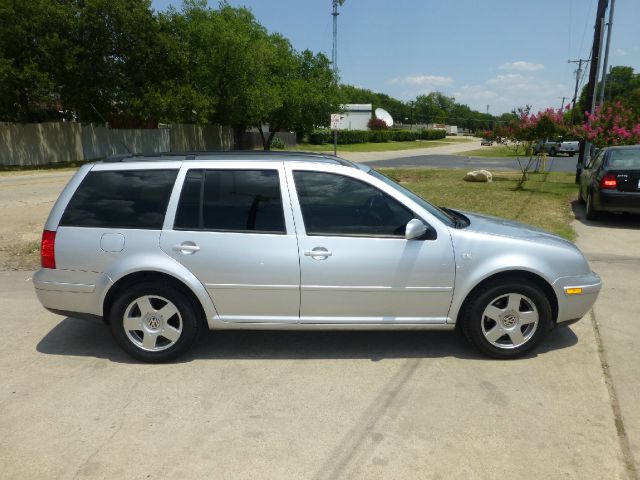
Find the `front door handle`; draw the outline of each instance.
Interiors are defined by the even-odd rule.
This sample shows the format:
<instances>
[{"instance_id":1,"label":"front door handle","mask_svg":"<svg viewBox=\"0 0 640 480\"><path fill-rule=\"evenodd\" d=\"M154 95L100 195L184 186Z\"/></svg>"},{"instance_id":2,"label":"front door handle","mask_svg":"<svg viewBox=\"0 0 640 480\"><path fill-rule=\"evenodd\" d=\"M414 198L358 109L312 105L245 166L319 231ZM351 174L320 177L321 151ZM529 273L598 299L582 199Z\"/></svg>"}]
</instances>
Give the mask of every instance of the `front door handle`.
<instances>
[{"instance_id":1,"label":"front door handle","mask_svg":"<svg viewBox=\"0 0 640 480\"><path fill-rule=\"evenodd\" d=\"M317 258L315 257L323 257L317 259L325 259L330 256L332 256L332 253L326 249L322 247L317 247L309 251L304 252L304 256L309 256L315 259Z\"/></svg>"},{"instance_id":2,"label":"front door handle","mask_svg":"<svg viewBox=\"0 0 640 480\"><path fill-rule=\"evenodd\" d=\"M192 242L185 242L179 245L175 245L171 248L175 251L190 255L195 253L199 251L200 247L199 246Z\"/></svg>"}]
</instances>

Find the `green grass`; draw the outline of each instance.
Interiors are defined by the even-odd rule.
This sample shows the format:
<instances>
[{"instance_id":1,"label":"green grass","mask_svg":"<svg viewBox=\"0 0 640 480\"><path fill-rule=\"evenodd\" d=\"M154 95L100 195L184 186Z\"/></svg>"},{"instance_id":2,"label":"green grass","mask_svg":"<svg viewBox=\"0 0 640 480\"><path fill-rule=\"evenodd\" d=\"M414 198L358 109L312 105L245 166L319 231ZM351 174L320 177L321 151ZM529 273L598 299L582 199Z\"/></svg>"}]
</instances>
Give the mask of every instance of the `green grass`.
<instances>
[{"instance_id":1,"label":"green grass","mask_svg":"<svg viewBox=\"0 0 640 480\"><path fill-rule=\"evenodd\" d=\"M366 143L354 144L338 145L338 155L341 152L375 152L401 150L436 147L446 145L452 143L447 140L424 140L400 142ZM288 147L287 150L292 150L320 152L333 152L333 144L316 145L307 143L301 143L294 147Z\"/></svg>"},{"instance_id":2,"label":"green grass","mask_svg":"<svg viewBox=\"0 0 640 480\"><path fill-rule=\"evenodd\" d=\"M509 157L524 156L524 149L518 149L517 153L513 147L502 145L495 145L493 146L487 146L480 149L463 152L456 154L461 156L478 157Z\"/></svg>"},{"instance_id":3,"label":"green grass","mask_svg":"<svg viewBox=\"0 0 640 480\"><path fill-rule=\"evenodd\" d=\"M573 241L577 235L570 224L573 218L569 202L577 196L574 181L574 174L557 172L532 174L521 190L516 190L518 174L505 172L494 175L492 183L478 183L464 182L462 179L466 171L462 170L417 169L381 169L379 170L434 204L462 210L498 216L529 224L546 230Z\"/></svg>"}]
</instances>

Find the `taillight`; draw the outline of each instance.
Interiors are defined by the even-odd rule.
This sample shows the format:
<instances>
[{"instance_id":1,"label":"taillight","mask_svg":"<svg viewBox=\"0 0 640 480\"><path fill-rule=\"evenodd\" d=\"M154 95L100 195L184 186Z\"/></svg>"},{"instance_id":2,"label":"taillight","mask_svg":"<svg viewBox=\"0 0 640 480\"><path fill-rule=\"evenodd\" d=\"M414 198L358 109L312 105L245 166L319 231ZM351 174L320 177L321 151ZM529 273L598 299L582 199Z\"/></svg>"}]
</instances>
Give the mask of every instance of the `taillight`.
<instances>
[{"instance_id":1,"label":"taillight","mask_svg":"<svg viewBox=\"0 0 640 480\"><path fill-rule=\"evenodd\" d=\"M600 183L600 187L603 189L616 189L617 187L617 181L615 176L613 175L605 175L602 179Z\"/></svg>"},{"instance_id":2,"label":"taillight","mask_svg":"<svg viewBox=\"0 0 640 480\"><path fill-rule=\"evenodd\" d=\"M42 268L56 269L55 256L55 242L56 232L54 231L44 230L42 235L41 246L41 264Z\"/></svg>"}]
</instances>

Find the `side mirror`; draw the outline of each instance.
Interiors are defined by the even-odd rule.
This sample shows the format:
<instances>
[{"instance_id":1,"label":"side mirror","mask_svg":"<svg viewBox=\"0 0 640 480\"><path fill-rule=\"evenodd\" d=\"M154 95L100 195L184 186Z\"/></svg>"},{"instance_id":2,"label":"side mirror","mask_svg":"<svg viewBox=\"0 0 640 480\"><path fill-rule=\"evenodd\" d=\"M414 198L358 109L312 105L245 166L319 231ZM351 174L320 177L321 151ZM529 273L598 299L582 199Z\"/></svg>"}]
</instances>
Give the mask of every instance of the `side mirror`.
<instances>
[{"instance_id":1,"label":"side mirror","mask_svg":"<svg viewBox=\"0 0 640 480\"><path fill-rule=\"evenodd\" d=\"M405 233L405 239L410 240L422 237L427 231L427 226L420 220L414 218L407 223Z\"/></svg>"}]
</instances>

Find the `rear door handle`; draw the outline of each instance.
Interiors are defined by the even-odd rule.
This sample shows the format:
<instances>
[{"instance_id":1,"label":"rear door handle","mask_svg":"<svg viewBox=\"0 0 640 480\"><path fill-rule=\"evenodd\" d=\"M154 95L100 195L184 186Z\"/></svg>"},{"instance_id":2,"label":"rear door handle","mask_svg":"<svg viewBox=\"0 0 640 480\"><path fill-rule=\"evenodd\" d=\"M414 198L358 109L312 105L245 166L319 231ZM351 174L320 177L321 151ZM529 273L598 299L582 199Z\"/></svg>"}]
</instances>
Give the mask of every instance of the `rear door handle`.
<instances>
[{"instance_id":1,"label":"rear door handle","mask_svg":"<svg viewBox=\"0 0 640 480\"><path fill-rule=\"evenodd\" d=\"M305 257L306 256L314 257L327 257L332 256L332 253L324 248L320 247L317 247L313 249L314 250L304 252Z\"/></svg>"},{"instance_id":2,"label":"rear door handle","mask_svg":"<svg viewBox=\"0 0 640 480\"><path fill-rule=\"evenodd\" d=\"M182 252L180 253L187 254L191 254L195 253L200 250L200 247L192 242L183 242L185 243L179 245L175 245L171 248L175 251Z\"/></svg>"}]
</instances>

